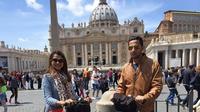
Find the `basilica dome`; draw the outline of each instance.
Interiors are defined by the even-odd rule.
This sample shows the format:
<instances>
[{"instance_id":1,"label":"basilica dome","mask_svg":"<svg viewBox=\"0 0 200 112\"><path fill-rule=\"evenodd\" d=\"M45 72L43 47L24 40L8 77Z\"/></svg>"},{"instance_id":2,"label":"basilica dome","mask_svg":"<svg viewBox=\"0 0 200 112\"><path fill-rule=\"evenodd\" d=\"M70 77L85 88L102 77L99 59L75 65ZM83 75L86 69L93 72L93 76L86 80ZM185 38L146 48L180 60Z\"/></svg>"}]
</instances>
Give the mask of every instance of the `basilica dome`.
<instances>
[{"instance_id":1,"label":"basilica dome","mask_svg":"<svg viewBox=\"0 0 200 112\"><path fill-rule=\"evenodd\" d=\"M110 26L118 25L119 24L117 15L116 14L113 8L112 8L107 4L106 0L100 0L100 2L98 6L94 9L90 17L90 20L89 25L93 27L97 27Z\"/></svg>"}]
</instances>

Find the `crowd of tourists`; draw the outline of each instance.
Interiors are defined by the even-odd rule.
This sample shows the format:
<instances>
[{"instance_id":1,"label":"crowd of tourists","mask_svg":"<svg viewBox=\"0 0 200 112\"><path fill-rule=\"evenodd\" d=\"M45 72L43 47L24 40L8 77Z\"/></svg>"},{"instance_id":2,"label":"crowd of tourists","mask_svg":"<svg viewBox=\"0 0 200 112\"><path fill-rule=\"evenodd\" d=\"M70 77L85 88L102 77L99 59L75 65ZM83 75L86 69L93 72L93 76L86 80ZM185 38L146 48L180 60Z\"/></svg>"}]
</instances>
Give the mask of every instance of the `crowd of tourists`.
<instances>
[{"instance_id":1,"label":"crowd of tourists","mask_svg":"<svg viewBox=\"0 0 200 112\"><path fill-rule=\"evenodd\" d=\"M191 90L193 90L197 91L197 98L195 99L193 103L194 105L199 101L200 97L200 65L197 66L193 65L188 65L190 66L183 68L185 67L178 67L174 68L174 67L167 69L169 70L164 70L163 72L165 80L165 84L166 83L168 87L170 92L168 97L167 98L168 103L170 103L172 105L176 104L173 102L176 95L178 99L182 106L186 106L188 107L189 98L189 94ZM183 84L184 87L186 92L186 96L185 98L181 98L176 87L176 85L181 85L179 84Z\"/></svg>"},{"instance_id":2,"label":"crowd of tourists","mask_svg":"<svg viewBox=\"0 0 200 112\"><path fill-rule=\"evenodd\" d=\"M32 72L24 72L24 73L13 71L10 73L6 73L6 72L1 66L0 68L0 103L3 107L4 105L4 112L7 112L7 109L6 102L17 104L20 104L20 102L18 102L18 90L28 90L41 89L42 79L42 75L38 73L36 74L35 74ZM11 91L11 95L9 97L6 93L8 89L9 90ZM34 88L34 83L36 83L37 81L37 88ZM13 100L14 97L14 102Z\"/></svg>"},{"instance_id":3,"label":"crowd of tourists","mask_svg":"<svg viewBox=\"0 0 200 112\"><path fill-rule=\"evenodd\" d=\"M89 66L81 70L83 71L77 71L77 69L74 69L71 71L72 75L72 80L73 86L77 95L84 97L90 90L91 88L92 90L92 99L100 98L99 95L100 90L102 94L110 88L111 88L115 89L118 84L118 82L117 84L120 74L120 72L121 71L110 68L109 70L105 71L105 70L103 71L95 66L93 66L92 70L89 70ZM91 83L88 82L90 81Z\"/></svg>"}]
</instances>

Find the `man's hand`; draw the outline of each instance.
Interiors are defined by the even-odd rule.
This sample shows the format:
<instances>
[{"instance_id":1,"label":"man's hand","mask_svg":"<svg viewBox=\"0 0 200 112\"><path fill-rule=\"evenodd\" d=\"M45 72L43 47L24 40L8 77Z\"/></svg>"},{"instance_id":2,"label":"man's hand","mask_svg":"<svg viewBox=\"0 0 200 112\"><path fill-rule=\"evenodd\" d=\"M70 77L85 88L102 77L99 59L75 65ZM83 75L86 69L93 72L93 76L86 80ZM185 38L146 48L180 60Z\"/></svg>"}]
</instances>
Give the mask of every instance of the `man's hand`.
<instances>
[{"instance_id":1,"label":"man's hand","mask_svg":"<svg viewBox=\"0 0 200 112\"><path fill-rule=\"evenodd\" d=\"M139 95L135 97L135 101L140 104L143 104L144 102L144 97L140 95Z\"/></svg>"},{"instance_id":2,"label":"man's hand","mask_svg":"<svg viewBox=\"0 0 200 112\"><path fill-rule=\"evenodd\" d=\"M71 99L67 99L66 101L65 99L65 105L71 105L75 104L75 101Z\"/></svg>"}]
</instances>

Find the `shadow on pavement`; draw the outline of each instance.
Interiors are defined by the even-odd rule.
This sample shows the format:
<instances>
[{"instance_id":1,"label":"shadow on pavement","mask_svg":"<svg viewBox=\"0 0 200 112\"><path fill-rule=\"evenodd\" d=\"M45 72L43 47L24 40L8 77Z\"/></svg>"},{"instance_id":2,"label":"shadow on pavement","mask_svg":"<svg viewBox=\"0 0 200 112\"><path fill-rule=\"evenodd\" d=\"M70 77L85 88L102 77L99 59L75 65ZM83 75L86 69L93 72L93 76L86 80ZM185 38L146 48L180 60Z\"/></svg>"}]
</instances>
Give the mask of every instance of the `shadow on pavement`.
<instances>
[{"instance_id":1,"label":"shadow on pavement","mask_svg":"<svg viewBox=\"0 0 200 112\"><path fill-rule=\"evenodd\" d=\"M21 102L18 104L7 104L8 108L9 107L22 106L25 104L33 104L33 102Z\"/></svg>"},{"instance_id":2,"label":"shadow on pavement","mask_svg":"<svg viewBox=\"0 0 200 112\"><path fill-rule=\"evenodd\" d=\"M19 106L20 105L27 104L33 104L33 102L20 102Z\"/></svg>"}]
</instances>

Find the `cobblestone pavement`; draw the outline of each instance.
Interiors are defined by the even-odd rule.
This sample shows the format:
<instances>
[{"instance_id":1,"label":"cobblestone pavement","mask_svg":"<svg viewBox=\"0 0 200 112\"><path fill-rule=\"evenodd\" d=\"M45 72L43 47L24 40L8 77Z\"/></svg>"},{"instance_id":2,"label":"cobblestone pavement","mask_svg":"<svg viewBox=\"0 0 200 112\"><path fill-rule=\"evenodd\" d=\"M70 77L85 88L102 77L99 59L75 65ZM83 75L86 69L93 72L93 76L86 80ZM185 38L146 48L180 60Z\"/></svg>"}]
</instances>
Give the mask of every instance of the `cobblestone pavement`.
<instances>
[{"instance_id":1,"label":"cobblestone pavement","mask_svg":"<svg viewBox=\"0 0 200 112\"><path fill-rule=\"evenodd\" d=\"M20 89L18 98L20 103L21 104L14 104L14 98L13 101L10 103L12 104L8 103L7 102L8 106L8 112L43 112L44 106L44 102L42 90L21 90ZM165 85L162 93L157 100L159 100L164 101L168 95L170 93ZM163 102L159 102L158 105L158 112L166 112L166 104ZM92 103L91 104L91 112L95 112L96 110L96 103L98 100L97 98L95 101L94 99ZM169 112L177 112L177 105L172 105L174 106L169 105ZM185 92L185 91L182 85L181 86L177 86L178 90L180 94L184 94ZM183 109L180 105L180 112L188 112L188 110L187 108ZM7 93L7 97L10 97L11 92L9 90ZM0 108L0 112L3 112L3 109L1 105ZM185 96L181 96L182 98ZM196 96L196 92L195 95L193 96Z\"/></svg>"}]
</instances>

